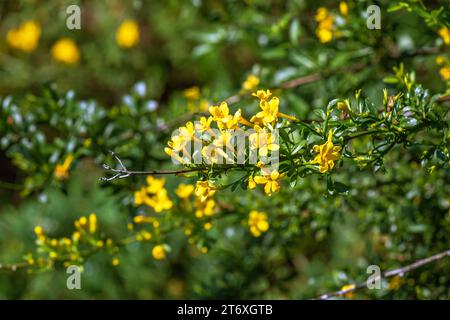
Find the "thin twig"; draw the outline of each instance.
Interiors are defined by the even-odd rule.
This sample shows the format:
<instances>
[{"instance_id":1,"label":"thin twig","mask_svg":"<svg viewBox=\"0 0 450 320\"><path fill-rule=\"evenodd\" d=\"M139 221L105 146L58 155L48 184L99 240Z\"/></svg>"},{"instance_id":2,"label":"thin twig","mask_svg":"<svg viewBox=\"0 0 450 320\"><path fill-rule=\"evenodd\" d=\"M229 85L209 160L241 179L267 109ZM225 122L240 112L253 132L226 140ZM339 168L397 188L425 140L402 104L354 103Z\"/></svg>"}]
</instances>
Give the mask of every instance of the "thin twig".
<instances>
[{"instance_id":1,"label":"thin twig","mask_svg":"<svg viewBox=\"0 0 450 320\"><path fill-rule=\"evenodd\" d=\"M207 169L203 168L195 168L176 170L160 170L138 171L131 171L126 168L122 161L115 153L111 151L111 155L115 158L119 165L120 169L115 169L107 164L103 164L104 169L113 173L113 176L109 177L110 178L104 177L100 178L100 180L108 182L116 179L120 179L132 176L139 175L176 175L186 173L203 171Z\"/></svg>"},{"instance_id":2,"label":"thin twig","mask_svg":"<svg viewBox=\"0 0 450 320\"><path fill-rule=\"evenodd\" d=\"M373 278L372 280L380 280L383 278L389 278L398 275L402 276L406 273L416 269L422 266L442 259L450 256L450 249L445 251L423 259L417 261L413 263L403 267L391 270L384 272L378 277ZM367 282L360 282L362 283L355 284L348 289L320 295L316 300L326 300L337 296L341 296L351 292L353 292L359 289L367 287Z\"/></svg>"},{"instance_id":3,"label":"thin twig","mask_svg":"<svg viewBox=\"0 0 450 320\"><path fill-rule=\"evenodd\" d=\"M30 266L28 263L22 262L24 263L6 264L0 264L0 271L2 270L13 271L17 271L17 270L26 268Z\"/></svg>"}]
</instances>

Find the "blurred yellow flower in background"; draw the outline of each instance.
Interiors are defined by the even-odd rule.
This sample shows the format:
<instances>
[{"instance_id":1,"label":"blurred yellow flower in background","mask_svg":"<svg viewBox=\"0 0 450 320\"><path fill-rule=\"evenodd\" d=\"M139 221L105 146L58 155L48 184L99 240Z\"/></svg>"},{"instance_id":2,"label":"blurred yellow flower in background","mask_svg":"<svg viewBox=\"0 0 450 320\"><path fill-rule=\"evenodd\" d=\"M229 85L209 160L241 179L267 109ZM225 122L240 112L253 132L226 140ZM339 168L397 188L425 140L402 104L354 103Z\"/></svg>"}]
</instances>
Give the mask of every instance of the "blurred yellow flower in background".
<instances>
[{"instance_id":1,"label":"blurred yellow flower in background","mask_svg":"<svg viewBox=\"0 0 450 320\"><path fill-rule=\"evenodd\" d=\"M196 100L200 98L200 90L198 86L194 86L190 88L184 90L183 93L186 99L190 100L191 101Z\"/></svg>"},{"instance_id":2,"label":"blurred yellow flower in background","mask_svg":"<svg viewBox=\"0 0 450 320\"><path fill-rule=\"evenodd\" d=\"M320 22L327 18L328 14L328 9L324 7L319 7L317 11L315 17L316 22Z\"/></svg>"},{"instance_id":3,"label":"blurred yellow flower in background","mask_svg":"<svg viewBox=\"0 0 450 320\"><path fill-rule=\"evenodd\" d=\"M56 42L53 46L51 50L52 55L55 60L62 63L69 64L74 64L78 62L80 58L80 54L78 48L76 44L72 39L68 38L62 38Z\"/></svg>"},{"instance_id":4,"label":"blurred yellow flower in background","mask_svg":"<svg viewBox=\"0 0 450 320\"><path fill-rule=\"evenodd\" d=\"M189 185L184 184L180 184L175 191L175 193L178 197L182 199L189 198L189 197L194 191L195 187L193 185L187 184Z\"/></svg>"},{"instance_id":5,"label":"blurred yellow flower in background","mask_svg":"<svg viewBox=\"0 0 450 320\"><path fill-rule=\"evenodd\" d=\"M137 23L133 20L125 20L118 28L116 32L116 41L119 46L125 48L129 48L133 47L137 45L140 39L139 27Z\"/></svg>"},{"instance_id":6,"label":"blurred yellow flower in background","mask_svg":"<svg viewBox=\"0 0 450 320\"><path fill-rule=\"evenodd\" d=\"M195 191L195 195L200 198L201 202L204 202L207 198L212 196L216 193L216 189L212 183L208 181L197 181Z\"/></svg>"},{"instance_id":7,"label":"blurred yellow flower in background","mask_svg":"<svg viewBox=\"0 0 450 320\"><path fill-rule=\"evenodd\" d=\"M166 255L165 252L165 250L163 245L156 245L152 250L152 255L155 259L160 260L164 259Z\"/></svg>"},{"instance_id":8,"label":"blurred yellow flower in background","mask_svg":"<svg viewBox=\"0 0 450 320\"><path fill-rule=\"evenodd\" d=\"M35 21L29 20L18 26L20 27L9 30L7 34L7 41L10 46L17 49L27 52L33 52L37 47L41 32L40 24Z\"/></svg>"},{"instance_id":9,"label":"blurred yellow flower in background","mask_svg":"<svg viewBox=\"0 0 450 320\"><path fill-rule=\"evenodd\" d=\"M54 170L54 176L59 180L65 179L68 177L68 173L71 163L72 163L74 158L73 155L69 154L66 158L62 164L57 164Z\"/></svg>"},{"instance_id":10,"label":"blurred yellow flower in background","mask_svg":"<svg viewBox=\"0 0 450 320\"><path fill-rule=\"evenodd\" d=\"M243 81L242 87L245 91L249 91L254 89L258 86L260 82L259 78L251 74L250 75L249 74L244 82Z\"/></svg>"},{"instance_id":11,"label":"blurred yellow flower in background","mask_svg":"<svg viewBox=\"0 0 450 320\"><path fill-rule=\"evenodd\" d=\"M438 30L439 37L440 36L446 45L449 45L450 43L450 31L447 27L443 27Z\"/></svg>"},{"instance_id":12,"label":"blurred yellow flower in background","mask_svg":"<svg viewBox=\"0 0 450 320\"><path fill-rule=\"evenodd\" d=\"M439 72L440 72L440 75L443 80L449 80L450 78L450 67L442 67Z\"/></svg>"},{"instance_id":13,"label":"blurred yellow flower in background","mask_svg":"<svg viewBox=\"0 0 450 320\"><path fill-rule=\"evenodd\" d=\"M345 2L340 2L339 5L339 10L340 12L343 16L347 16L348 14L348 4Z\"/></svg>"},{"instance_id":14,"label":"blurred yellow flower in background","mask_svg":"<svg viewBox=\"0 0 450 320\"><path fill-rule=\"evenodd\" d=\"M269 224L267 214L263 212L259 212L255 210L252 210L249 214L248 223L249 229L251 234L255 237L259 237L262 233L267 231L269 228Z\"/></svg>"},{"instance_id":15,"label":"blurred yellow flower in background","mask_svg":"<svg viewBox=\"0 0 450 320\"><path fill-rule=\"evenodd\" d=\"M316 29L316 34L319 39L320 43L326 43L330 42L333 38L333 30L334 16L330 14L329 13L327 8L323 7L322 7L317 10L317 12L315 18L316 22L318 22L318 26Z\"/></svg>"}]
</instances>

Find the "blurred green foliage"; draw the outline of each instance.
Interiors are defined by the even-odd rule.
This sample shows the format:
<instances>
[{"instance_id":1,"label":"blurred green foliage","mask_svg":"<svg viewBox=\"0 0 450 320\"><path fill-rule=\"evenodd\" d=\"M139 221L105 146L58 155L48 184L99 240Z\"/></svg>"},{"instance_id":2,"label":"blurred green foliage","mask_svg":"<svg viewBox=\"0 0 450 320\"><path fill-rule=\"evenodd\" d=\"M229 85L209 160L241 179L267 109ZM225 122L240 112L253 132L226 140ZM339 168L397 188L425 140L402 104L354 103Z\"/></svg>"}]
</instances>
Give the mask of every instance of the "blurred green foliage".
<instances>
[{"instance_id":1,"label":"blurred green foliage","mask_svg":"<svg viewBox=\"0 0 450 320\"><path fill-rule=\"evenodd\" d=\"M97 179L104 175L100 164L114 162L109 150L119 154L127 167L137 170L168 168L172 166L163 149L173 129L194 117L189 112L202 111L197 100L193 111L182 91L198 85L202 99L213 105L239 92L241 99L232 106L252 112L249 95L240 88L248 74L258 75L261 88L274 88L282 100L281 110L304 120L317 119L332 99L352 97L358 88L376 106L382 105L383 89L396 90L399 81L391 69L402 64L427 90L426 94L435 101L449 93L449 84L440 75L439 57L450 64L449 47L439 35L439 29L449 25L450 9L448 1L391 1L376 1L382 11L382 30L366 29L365 11L372 1L348 1L349 16L341 15L336 1L279 0L145 1L6 1L0 4L0 242L0 263L21 262L25 254L36 249L33 227L40 224L53 238L71 235L74 220L93 212L97 213L100 229L115 240L128 234L127 226L140 211L133 204L133 192L143 185L143 178L133 177L103 184ZM166 260L158 261L152 258L151 244L139 242L123 247L119 254L121 264L113 268L110 255L101 253L85 260L81 290L67 290L65 268L57 263L52 271L0 270L0 298L287 298L292 299L311 298L350 283L365 281L367 265L376 264L384 271L449 249L450 213L450 173L443 150L448 150L448 138L437 148L421 145L393 149L384 158L383 171L372 165L362 170L347 160L332 178L346 186L345 194L330 194L325 176L309 176L295 184L284 183L280 192L269 198L256 191L228 190L219 192L215 198L220 212L214 216L212 230L197 232L194 244L188 242L180 225L167 233L164 240L171 248ZM382 290L360 290L354 296L366 299L449 299L449 259L407 273L393 290L385 282ZM7 32L28 20L39 21L41 34L37 48L31 52L23 52L8 45ZM317 39L315 15L318 7L325 7L336 16L335 23L340 35L327 44ZM59 63L52 58L51 47L61 37L73 38L80 52L80 60L72 66ZM139 24L140 40L135 47L124 49L115 42L116 30L124 19L133 19ZM252 237L247 228L248 214L252 209L268 212L271 229L260 237ZM193 181L180 177L168 177L165 185L177 208L162 218L175 225L184 211L183 204L174 191L179 184ZM81 8L82 30L68 30L65 25L66 6L77 3ZM67 180L56 180L53 169L71 154L75 156ZM418 143L432 141L435 133L430 130L418 137ZM449 129L448 101L442 104L443 121ZM312 76L314 80L286 87L290 83ZM371 140L362 138L356 147L365 148ZM210 248L207 254L200 253L203 246Z\"/></svg>"}]
</instances>

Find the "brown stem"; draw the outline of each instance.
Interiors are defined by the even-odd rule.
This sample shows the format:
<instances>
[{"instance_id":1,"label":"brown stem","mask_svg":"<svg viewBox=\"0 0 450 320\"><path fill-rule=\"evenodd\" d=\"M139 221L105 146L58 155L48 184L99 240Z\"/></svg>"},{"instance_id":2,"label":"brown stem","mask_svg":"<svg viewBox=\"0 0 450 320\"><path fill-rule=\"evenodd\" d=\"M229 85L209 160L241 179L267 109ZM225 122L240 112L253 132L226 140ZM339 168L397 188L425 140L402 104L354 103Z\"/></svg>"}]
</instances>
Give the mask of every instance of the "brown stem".
<instances>
[{"instance_id":1,"label":"brown stem","mask_svg":"<svg viewBox=\"0 0 450 320\"><path fill-rule=\"evenodd\" d=\"M406 273L416 269L422 266L442 259L450 256L450 249L445 251L423 259L417 261L413 263L403 267L387 271L383 273L377 279L387 278ZM367 282L362 282L354 285L353 287L345 290L341 290L334 292L320 295L316 300L326 300L333 297L345 295L346 294L357 290L366 287Z\"/></svg>"}]
</instances>

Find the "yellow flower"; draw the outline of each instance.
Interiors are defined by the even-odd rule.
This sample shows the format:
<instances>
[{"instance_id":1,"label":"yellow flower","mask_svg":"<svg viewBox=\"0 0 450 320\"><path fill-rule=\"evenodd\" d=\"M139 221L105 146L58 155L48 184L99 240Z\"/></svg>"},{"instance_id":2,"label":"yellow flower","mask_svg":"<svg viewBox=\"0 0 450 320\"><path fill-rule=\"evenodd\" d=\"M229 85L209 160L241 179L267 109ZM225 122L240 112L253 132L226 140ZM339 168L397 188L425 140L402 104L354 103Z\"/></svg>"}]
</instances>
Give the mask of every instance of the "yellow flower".
<instances>
[{"instance_id":1,"label":"yellow flower","mask_svg":"<svg viewBox=\"0 0 450 320\"><path fill-rule=\"evenodd\" d=\"M134 205L137 206L144 204L145 204L149 201L149 197L147 193L147 191L145 187L141 187L139 190L134 192Z\"/></svg>"},{"instance_id":2,"label":"yellow flower","mask_svg":"<svg viewBox=\"0 0 450 320\"><path fill-rule=\"evenodd\" d=\"M202 202L201 199L197 199L195 203L195 215L197 218L201 218L205 216L211 216L214 214L215 202L213 199L206 199L208 200Z\"/></svg>"},{"instance_id":3,"label":"yellow flower","mask_svg":"<svg viewBox=\"0 0 450 320\"><path fill-rule=\"evenodd\" d=\"M203 227L205 230L210 230L212 227L212 223L208 222L204 224Z\"/></svg>"},{"instance_id":4,"label":"yellow flower","mask_svg":"<svg viewBox=\"0 0 450 320\"><path fill-rule=\"evenodd\" d=\"M140 39L139 27L137 23L133 20L125 20L118 28L116 32L116 41L119 46L125 48L129 48L133 47L138 44L138 43Z\"/></svg>"},{"instance_id":5,"label":"yellow flower","mask_svg":"<svg viewBox=\"0 0 450 320\"><path fill-rule=\"evenodd\" d=\"M440 75L443 80L449 80L450 78L450 67L444 67L442 68L441 68L439 72L440 72Z\"/></svg>"},{"instance_id":6,"label":"yellow flower","mask_svg":"<svg viewBox=\"0 0 450 320\"><path fill-rule=\"evenodd\" d=\"M180 184L175 191L175 193L178 197L182 199L186 199L190 197L190 196L194 191L195 187L192 185Z\"/></svg>"},{"instance_id":7,"label":"yellow flower","mask_svg":"<svg viewBox=\"0 0 450 320\"><path fill-rule=\"evenodd\" d=\"M316 34L319 39L320 42L325 43L329 42L332 40L333 36L333 26L334 18L331 14L330 16L326 8L319 8L316 15L316 20L319 24L316 30Z\"/></svg>"},{"instance_id":8,"label":"yellow flower","mask_svg":"<svg viewBox=\"0 0 450 320\"><path fill-rule=\"evenodd\" d=\"M208 117L208 118L202 116L200 119L200 122L195 124L195 130L200 131L198 132L203 132L208 131L211 127L211 123L213 119L212 117Z\"/></svg>"},{"instance_id":9,"label":"yellow flower","mask_svg":"<svg viewBox=\"0 0 450 320\"><path fill-rule=\"evenodd\" d=\"M208 247L204 247L206 246L203 247L200 249L201 253L205 254L209 251Z\"/></svg>"},{"instance_id":10,"label":"yellow flower","mask_svg":"<svg viewBox=\"0 0 450 320\"><path fill-rule=\"evenodd\" d=\"M189 88L183 91L185 98L191 101L192 101L196 100L200 98L200 92L199 87L195 86L190 88Z\"/></svg>"},{"instance_id":11,"label":"yellow flower","mask_svg":"<svg viewBox=\"0 0 450 320\"><path fill-rule=\"evenodd\" d=\"M36 226L34 229L34 233L35 233L39 241L44 242L46 238L43 228L40 226Z\"/></svg>"},{"instance_id":12,"label":"yellow flower","mask_svg":"<svg viewBox=\"0 0 450 320\"><path fill-rule=\"evenodd\" d=\"M92 212L89 216L89 232L92 234L96 232L97 228L97 218L95 214L93 213Z\"/></svg>"},{"instance_id":13,"label":"yellow flower","mask_svg":"<svg viewBox=\"0 0 450 320\"><path fill-rule=\"evenodd\" d=\"M21 50L27 52L31 52L35 50L37 46L40 37L41 31L40 25L36 21L30 20L22 24L17 28L9 30L7 34L7 41L9 45L13 48Z\"/></svg>"},{"instance_id":14,"label":"yellow flower","mask_svg":"<svg viewBox=\"0 0 450 320\"><path fill-rule=\"evenodd\" d=\"M204 202L207 198L212 196L216 193L216 189L212 183L208 181L197 181L195 191L195 195L200 198L201 202Z\"/></svg>"},{"instance_id":15,"label":"yellow flower","mask_svg":"<svg viewBox=\"0 0 450 320\"><path fill-rule=\"evenodd\" d=\"M218 147L227 147L232 148L231 141L233 137L232 133L229 131L223 131L214 139L213 144Z\"/></svg>"},{"instance_id":16,"label":"yellow flower","mask_svg":"<svg viewBox=\"0 0 450 320\"><path fill-rule=\"evenodd\" d=\"M74 242L78 242L81 237L81 233L78 231L74 232L72 235L72 239Z\"/></svg>"},{"instance_id":17,"label":"yellow flower","mask_svg":"<svg viewBox=\"0 0 450 320\"><path fill-rule=\"evenodd\" d=\"M334 17L330 15L325 19L319 23L318 28L321 29L330 30L330 32L333 28Z\"/></svg>"},{"instance_id":18,"label":"yellow flower","mask_svg":"<svg viewBox=\"0 0 450 320\"><path fill-rule=\"evenodd\" d=\"M55 43L52 48L51 51L53 57L56 61L67 64L74 64L78 62L80 58L79 50L76 44L72 39L68 38L62 38Z\"/></svg>"},{"instance_id":19,"label":"yellow flower","mask_svg":"<svg viewBox=\"0 0 450 320\"><path fill-rule=\"evenodd\" d=\"M154 194L158 192L159 190L163 189L165 183L165 179L161 179L155 178L152 176L147 176L146 181L148 186L147 187L146 191L149 193Z\"/></svg>"},{"instance_id":20,"label":"yellow flower","mask_svg":"<svg viewBox=\"0 0 450 320\"><path fill-rule=\"evenodd\" d=\"M321 145L315 145L313 148L314 152L319 153L314 159L313 163L319 164L319 171L322 173L332 170L334 166L334 161L338 160L340 157L341 146L334 146L332 141L333 133L331 129L328 134L328 138L327 142Z\"/></svg>"},{"instance_id":21,"label":"yellow flower","mask_svg":"<svg viewBox=\"0 0 450 320\"><path fill-rule=\"evenodd\" d=\"M208 101L204 99L203 98L200 102L198 107L199 111L204 112L208 111L209 105L210 105Z\"/></svg>"},{"instance_id":22,"label":"yellow flower","mask_svg":"<svg viewBox=\"0 0 450 320\"><path fill-rule=\"evenodd\" d=\"M328 14L328 9L324 7L320 7L317 11L315 17L316 22L320 22L327 18Z\"/></svg>"},{"instance_id":23,"label":"yellow flower","mask_svg":"<svg viewBox=\"0 0 450 320\"><path fill-rule=\"evenodd\" d=\"M43 228L40 226L35 226L34 231L37 236L39 236L44 234Z\"/></svg>"},{"instance_id":24,"label":"yellow flower","mask_svg":"<svg viewBox=\"0 0 450 320\"><path fill-rule=\"evenodd\" d=\"M207 164L212 164L223 163L225 158L229 162L233 161L232 160L221 147L216 146L213 142L212 144L203 147L202 150L202 156Z\"/></svg>"},{"instance_id":25,"label":"yellow flower","mask_svg":"<svg viewBox=\"0 0 450 320\"><path fill-rule=\"evenodd\" d=\"M181 163L185 162L179 155L175 154L183 151L183 155L187 155L186 154L185 146L189 143L194 139L195 135L195 130L193 122L187 122L185 126L179 127L177 135L172 136L171 140L168 143L168 147L163 150L175 160Z\"/></svg>"},{"instance_id":26,"label":"yellow flower","mask_svg":"<svg viewBox=\"0 0 450 320\"><path fill-rule=\"evenodd\" d=\"M276 142L276 137L272 134L270 132L266 132L266 130L257 130L257 132L252 134L249 136L250 148L252 150L257 149L260 156L264 156L264 157L268 155L268 151L275 151L279 150L279 146ZM259 128L256 125L255 128Z\"/></svg>"},{"instance_id":27,"label":"yellow flower","mask_svg":"<svg viewBox=\"0 0 450 320\"><path fill-rule=\"evenodd\" d=\"M259 212L255 210L252 210L249 214L248 223L249 229L251 234L255 237L259 237L262 233L267 231L269 228L269 224L267 214L263 212Z\"/></svg>"},{"instance_id":28,"label":"yellow flower","mask_svg":"<svg viewBox=\"0 0 450 320\"><path fill-rule=\"evenodd\" d=\"M261 100L260 103L260 107L262 110L252 117L250 121L256 123L256 124L260 124L260 123L264 125L272 124L277 121L278 117L279 104L279 100L277 97L273 97L269 102L265 100Z\"/></svg>"},{"instance_id":29,"label":"yellow flower","mask_svg":"<svg viewBox=\"0 0 450 320\"><path fill-rule=\"evenodd\" d=\"M181 138L182 136L185 141L190 141L194 138L195 132L194 124L190 121L186 123L185 126L179 127L179 130L178 128Z\"/></svg>"},{"instance_id":30,"label":"yellow flower","mask_svg":"<svg viewBox=\"0 0 450 320\"><path fill-rule=\"evenodd\" d=\"M445 62L445 57L441 56L437 56L435 59L436 64L441 65L443 65Z\"/></svg>"},{"instance_id":31,"label":"yellow flower","mask_svg":"<svg viewBox=\"0 0 450 320\"><path fill-rule=\"evenodd\" d=\"M449 45L450 43L450 31L447 27L443 27L438 30L438 33L443 40L446 45Z\"/></svg>"},{"instance_id":32,"label":"yellow flower","mask_svg":"<svg viewBox=\"0 0 450 320\"><path fill-rule=\"evenodd\" d=\"M112 259L112 264L113 266L117 266L121 263L120 262L119 258L116 257Z\"/></svg>"},{"instance_id":33,"label":"yellow flower","mask_svg":"<svg viewBox=\"0 0 450 320\"><path fill-rule=\"evenodd\" d=\"M173 203L168 196L166 188L162 188L155 190L150 190L154 193L149 193L149 187L143 187L137 191L135 191L134 196L134 205L137 206L144 204L151 207L158 213L163 212L161 211L172 209ZM159 181L160 184L160 179L155 179L155 181Z\"/></svg>"},{"instance_id":34,"label":"yellow flower","mask_svg":"<svg viewBox=\"0 0 450 320\"><path fill-rule=\"evenodd\" d=\"M274 193L279 191L280 189L280 184L279 180L284 176L280 175L278 171L274 170L269 174L262 176L256 176L254 177L254 181L258 184L264 184L264 190L266 194L270 196Z\"/></svg>"},{"instance_id":35,"label":"yellow flower","mask_svg":"<svg viewBox=\"0 0 450 320\"><path fill-rule=\"evenodd\" d=\"M251 190L256 188L256 182L254 180L253 176L250 176L248 180L248 189L250 189Z\"/></svg>"},{"instance_id":36,"label":"yellow flower","mask_svg":"<svg viewBox=\"0 0 450 320\"><path fill-rule=\"evenodd\" d=\"M339 5L339 10L340 12L343 16L347 16L348 14L348 4L345 2L340 2Z\"/></svg>"},{"instance_id":37,"label":"yellow flower","mask_svg":"<svg viewBox=\"0 0 450 320\"><path fill-rule=\"evenodd\" d=\"M228 106L226 102L222 102L219 106L213 106L209 107L209 111L213 118L213 120L217 122L217 126L222 130L231 129L236 129L238 124L241 119L241 111L240 109L236 112L234 116L229 114L229 110Z\"/></svg>"},{"instance_id":38,"label":"yellow flower","mask_svg":"<svg viewBox=\"0 0 450 320\"><path fill-rule=\"evenodd\" d=\"M150 198L150 200L147 204L155 210L155 212L159 213L165 210L168 210L172 208L173 204L173 203L170 199L167 194L167 190L165 189L160 189L154 196Z\"/></svg>"},{"instance_id":39,"label":"yellow flower","mask_svg":"<svg viewBox=\"0 0 450 320\"><path fill-rule=\"evenodd\" d=\"M354 290L355 289L355 285L353 284L349 284L351 285L345 285L342 287L341 287L340 291L350 290ZM349 298L350 299L354 298L353 297L353 293L354 292L350 291L346 293L345 292L345 297Z\"/></svg>"},{"instance_id":40,"label":"yellow flower","mask_svg":"<svg viewBox=\"0 0 450 320\"><path fill-rule=\"evenodd\" d=\"M166 257L165 250L163 245L156 245L152 250L152 256L157 260L161 260L165 258Z\"/></svg>"},{"instance_id":41,"label":"yellow flower","mask_svg":"<svg viewBox=\"0 0 450 320\"><path fill-rule=\"evenodd\" d=\"M331 41L333 37L333 33L329 30L325 29L318 29L316 32L317 37L318 37L320 42L323 43L327 43Z\"/></svg>"},{"instance_id":42,"label":"yellow flower","mask_svg":"<svg viewBox=\"0 0 450 320\"><path fill-rule=\"evenodd\" d=\"M244 82L243 81L242 87L245 91L249 91L254 89L258 86L260 82L259 78L255 76L250 74L250 76L249 74Z\"/></svg>"},{"instance_id":43,"label":"yellow flower","mask_svg":"<svg viewBox=\"0 0 450 320\"><path fill-rule=\"evenodd\" d=\"M65 159L63 163L61 164L57 164L54 170L54 175L58 180L67 179L68 177L68 173L70 166L73 161L74 158L72 154L69 154Z\"/></svg>"},{"instance_id":44,"label":"yellow flower","mask_svg":"<svg viewBox=\"0 0 450 320\"><path fill-rule=\"evenodd\" d=\"M252 96L254 96L263 101L267 101L272 95L272 94L270 90L263 91L265 90L259 90L255 93L252 93Z\"/></svg>"}]
</instances>

